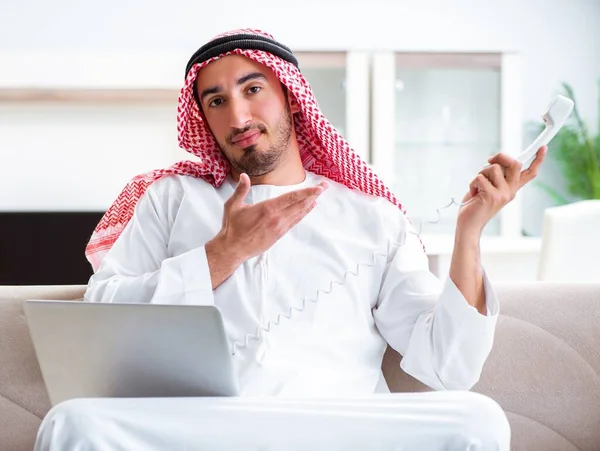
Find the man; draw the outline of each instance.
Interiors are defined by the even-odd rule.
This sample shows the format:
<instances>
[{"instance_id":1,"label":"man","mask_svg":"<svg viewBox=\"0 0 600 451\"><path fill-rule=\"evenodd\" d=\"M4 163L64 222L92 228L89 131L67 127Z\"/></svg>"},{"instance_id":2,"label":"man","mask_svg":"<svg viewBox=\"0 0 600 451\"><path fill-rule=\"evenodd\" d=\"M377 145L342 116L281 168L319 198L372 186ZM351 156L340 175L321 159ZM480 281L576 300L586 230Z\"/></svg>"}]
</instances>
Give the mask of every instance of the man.
<instances>
[{"instance_id":1,"label":"man","mask_svg":"<svg viewBox=\"0 0 600 451\"><path fill-rule=\"evenodd\" d=\"M266 34L255 30L240 30L214 38L191 57L179 101L178 122L180 146L202 158L202 163L186 162L134 179L103 218L86 251L95 271L84 298L89 302L143 302L217 305L222 312L243 396L235 399L114 399L69 401L53 408L41 426L36 449L302 449L509 450L510 432L505 415L495 402L468 391L477 381L491 348L499 305L480 263L478 243L483 227L536 173L546 151L542 148L530 169L522 172L518 161L500 153L474 178L458 216L454 251L448 279L443 284L429 272L423 246L395 197L357 156L321 113L291 51ZM381 359L388 343L403 356L402 369L436 390L429 393L390 394L381 375Z\"/></svg>"}]
</instances>

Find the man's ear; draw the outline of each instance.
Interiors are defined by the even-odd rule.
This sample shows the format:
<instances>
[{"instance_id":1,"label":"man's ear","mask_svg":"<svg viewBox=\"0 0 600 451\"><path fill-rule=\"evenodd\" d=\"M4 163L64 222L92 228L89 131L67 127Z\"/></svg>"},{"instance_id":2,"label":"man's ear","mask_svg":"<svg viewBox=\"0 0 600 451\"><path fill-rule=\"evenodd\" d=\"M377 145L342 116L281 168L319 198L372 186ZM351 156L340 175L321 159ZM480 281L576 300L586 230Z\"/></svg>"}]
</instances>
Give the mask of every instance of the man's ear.
<instances>
[{"instance_id":1,"label":"man's ear","mask_svg":"<svg viewBox=\"0 0 600 451\"><path fill-rule=\"evenodd\" d=\"M294 114L300 111L300 107L293 94L289 95L288 93L288 101L290 108L291 113Z\"/></svg>"}]
</instances>

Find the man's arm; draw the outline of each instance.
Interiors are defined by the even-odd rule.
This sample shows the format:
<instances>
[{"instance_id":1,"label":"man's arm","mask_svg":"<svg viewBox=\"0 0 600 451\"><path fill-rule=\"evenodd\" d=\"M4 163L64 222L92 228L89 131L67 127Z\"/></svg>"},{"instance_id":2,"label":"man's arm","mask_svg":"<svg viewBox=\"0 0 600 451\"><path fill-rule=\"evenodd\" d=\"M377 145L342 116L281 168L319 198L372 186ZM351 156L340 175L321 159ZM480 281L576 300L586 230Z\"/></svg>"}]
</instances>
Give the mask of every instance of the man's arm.
<instances>
[{"instance_id":1,"label":"man's arm","mask_svg":"<svg viewBox=\"0 0 600 451\"><path fill-rule=\"evenodd\" d=\"M169 231L168 209L175 215L182 194L179 185L172 180L165 180L156 181L138 202L133 216L109 252L105 256L99 269L90 279L84 300L90 302L130 302L194 304L201 303L212 303L213 298L209 268L205 247L201 246L174 257L168 255Z\"/></svg>"},{"instance_id":2,"label":"man's arm","mask_svg":"<svg viewBox=\"0 0 600 451\"><path fill-rule=\"evenodd\" d=\"M405 220L404 230L396 241L403 244L392 249L375 309L373 314L377 328L388 344L403 356L401 366L404 371L435 390L461 389L468 390L478 381L484 364L492 347L499 308L496 297L483 270L480 277L484 288L484 305L489 315L483 315L471 305L450 277L443 281L437 278L429 269L429 260L413 227Z\"/></svg>"},{"instance_id":3,"label":"man's arm","mask_svg":"<svg viewBox=\"0 0 600 451\"><path fill-rule=\"evenodd\" d=\"M231 251L231 250L220 236L217 236L205 244L205 248L208 264L210 270L212 290L215 289L231 276L240 265L243 260Z\"/></svg>"},{"instance_id":4,"label":"man's arm","mask_svg":"<svg viewBox=\"0 0 600 451\"><path fill-rule=\"evenodd\" d=\"M178 206L182 192L164 189L165 181L160 181L142 196L129 223L104 259L98 271L90 280L84 300L94 302L141 302L201 304L214 303L213 290L229 278L244 261L267 250L314 208L318 196L326 189L326 185L320 185L291 192L255 205L247 205L243 203L250 188L250 179L243 174L235 191L224 207L222 229L204 245L175 256L169 256L167 250L170 234L167 211L171 205ZM177 216L173 210L170 216Z\"/></svg>"},{"instance_id":5,"label":"man's arm","mask_svg":"<svg viewBox=\"0 0 600 451\"><path fill-rule=\"evenodd\" d=\"M483 270L481 264L479 237L478 235L468 235L457 232L455 239L454 246L449 273L451 279L463 295L468 303L477 309L480 314L485 315L487 314L486 302L483 277Z\"/></svg>"},{"instance_id":6,"label":"man's arm","mask_svg":"<svg viewBox=\"0 0 600 451\"><path fill-rule=\"evenodd\" d=\"M518 189L535 177L545 154L545 148L541 148L536 159L527 171L520 172L520 163L502 153L489 159L491 165L483 169L470 185L470 192L463 201L473 200L461 208L457 222L454 249L448 278L443 284L429 271L427 258L411 225L406 226L406 240L396 240L404 243L395 250L386 271L374 315L377 326L388 343L403 356L401 368L434 389L470 389L479 379L483 366L492 348L499 307L494 291L480 261L479 241L485 224L513 197Z\"/></svg>"},{"instance_id":7,"label":"man's arm","mask_svg":"<svg viewBox=\"0 0 600 451\"><path fill-rule=\"evenodd\" d=\"M504 154L497 154L487 161L491 164L483 168L470 185L469 192L462 201L467 204L460 209L456 227L455 240L449 275L469 304L476 308L481 314L486 315L484 285L482 273L479 243L482 232L486 224L508 203L516 196L517 191L530 181L535 178L544 159L547 148L545 146L539 149L535 159L527 170L522 172L520 162Z\"/></svg>"}]
</instances>

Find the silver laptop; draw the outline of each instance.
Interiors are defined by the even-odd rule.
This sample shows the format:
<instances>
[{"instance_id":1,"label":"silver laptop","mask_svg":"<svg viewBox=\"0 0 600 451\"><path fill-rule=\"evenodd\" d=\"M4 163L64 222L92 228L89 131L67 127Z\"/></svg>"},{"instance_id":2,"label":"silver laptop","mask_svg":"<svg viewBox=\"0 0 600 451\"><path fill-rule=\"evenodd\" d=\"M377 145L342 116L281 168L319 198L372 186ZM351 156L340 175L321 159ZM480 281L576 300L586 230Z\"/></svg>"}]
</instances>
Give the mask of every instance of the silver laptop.
<instances>
[{"instance_id":1,"label":"silver laptop","mask_svg":"<svg viewBox=\"0 0 600 451\"><path fill-rule=\"evenodd\" d=\"M176 397L235 396L239 394L238 385L220 311L214 306L92 303L68 301L28 300L23 305L30 333L52 406L73 398L123 397Z\"/></svg>"}]
</instances>

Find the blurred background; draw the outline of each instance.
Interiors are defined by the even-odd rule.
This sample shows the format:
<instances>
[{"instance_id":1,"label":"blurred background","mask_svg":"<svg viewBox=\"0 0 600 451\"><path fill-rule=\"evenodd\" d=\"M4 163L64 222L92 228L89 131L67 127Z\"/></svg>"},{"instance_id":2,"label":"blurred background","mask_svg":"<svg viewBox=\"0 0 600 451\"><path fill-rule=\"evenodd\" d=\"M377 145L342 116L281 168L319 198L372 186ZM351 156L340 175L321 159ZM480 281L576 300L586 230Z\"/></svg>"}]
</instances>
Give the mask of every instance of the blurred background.
<instances>
[{"instance_id":1,"label":"blurred background","mask_svg":"<svg viewBox=\"0 0 600 451\"><path fill-rule=\"evenodd\" d=\"M273 1L242 2L107 0L101 3L69 0L0 0L0 284L53 284L86 283L92 271L84 257L84 247L99 218L132 176L192 157L177 147L176 104L188 59L196 49L217 34L235 28L257 28L268 32L297 52L302 69L314 89L323 112L395 192L422 233L433 271L445 278L452 250L457 207L446 208L438 219L436 209L465 194L470 181L493 153L519 154L541 132L543 112L559 93L573 98L577 108L564 131L554 140L540 176L488 225L481 245L484 264L493 280L524 280L557 279L566 272L557 265L554 273L541 269L551 258L574 265L566 250L554 257L547 247L549 242L564 242L564 249L581 250L572 237L583 234L568 226L557 239L544 226L549 209L600 197L600 139L598 133L600 102L600 0L414 1L360 1L306 0L287 5ZM587 218L576 222L592 231L586 242L600 240ZM594 254L581 263L600 271Z\"/></svg>"}]
</instances>

